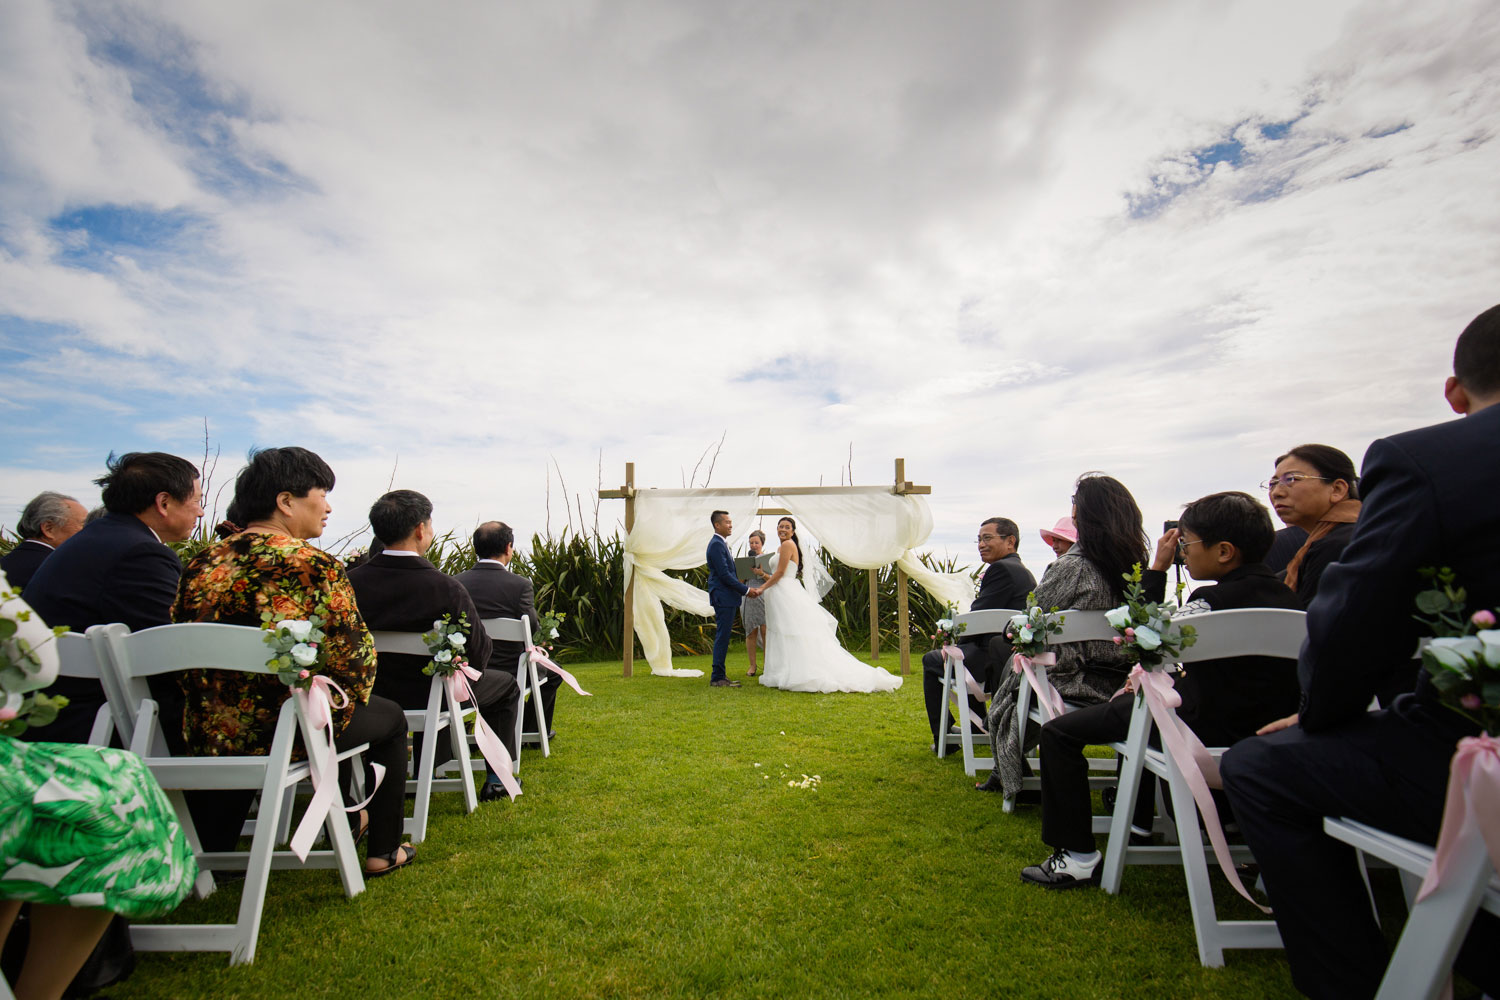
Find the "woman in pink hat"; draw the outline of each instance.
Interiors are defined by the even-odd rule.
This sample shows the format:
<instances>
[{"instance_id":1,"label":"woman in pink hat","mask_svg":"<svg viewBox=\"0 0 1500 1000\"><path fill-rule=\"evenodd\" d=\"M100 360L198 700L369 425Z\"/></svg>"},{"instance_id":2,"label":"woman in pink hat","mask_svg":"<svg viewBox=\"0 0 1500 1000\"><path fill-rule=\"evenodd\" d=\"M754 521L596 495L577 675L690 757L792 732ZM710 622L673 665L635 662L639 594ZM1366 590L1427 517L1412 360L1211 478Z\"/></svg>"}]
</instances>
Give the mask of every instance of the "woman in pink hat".
<instances>
[{"instance_id":1,"label":"woman in pink hat","mask_svg":"<svg viewBox=\"0 0 1500 1000\"><path fill-rule=\"evenodd\" d=\"M1065 516L1057 521L1053 529L1044 529L1040 531L1040 536L1053 550L1056 555L1060 557L1067 553L1077 541L1077 532L1073 519L1069 516ZM1044 578L1047 573L1044 569ZM1047 569L1051 568L1050 564Z\"/></svg>"}]
</instances>

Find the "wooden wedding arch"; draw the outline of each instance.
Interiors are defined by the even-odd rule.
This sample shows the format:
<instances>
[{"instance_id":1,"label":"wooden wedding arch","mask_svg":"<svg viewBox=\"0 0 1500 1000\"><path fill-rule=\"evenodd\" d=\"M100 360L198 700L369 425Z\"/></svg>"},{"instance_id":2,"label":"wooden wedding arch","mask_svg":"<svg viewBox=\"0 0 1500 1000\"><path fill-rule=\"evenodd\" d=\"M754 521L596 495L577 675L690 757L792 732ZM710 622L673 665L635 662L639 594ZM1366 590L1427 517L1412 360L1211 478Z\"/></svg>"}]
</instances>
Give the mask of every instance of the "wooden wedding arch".
<instances>
[{"instance_id":1,"label":"wooden wedding arch","mask_svg":"<svg viewBox=\"0 0 1500 1000\"><path fill-rule=\"evenodd\" d=\"M759 496L789 496L823 494L853 495L858 494L931 495L930 485L918 485L906 480L904 457L894 461L894 483L889 486L837 486L760 487ZM897 595L899 654L902 676L910 673L909 583L906 573L897 566ZM635 464L629 461L625 465L625 481L620 489L599 491L600 499L623 499L625 503L625 527L627 536L634 526L636 500L638 489L635 484ZM635 645L633 602L634 578L626 589L624 604L623 645L623 677L632 677ZM878 569L868 571L872 659L878 659L880 651L878 624ZM790 515L789 511L782 508L759 508L756 515Z\"/></svg>"}]
</instances>

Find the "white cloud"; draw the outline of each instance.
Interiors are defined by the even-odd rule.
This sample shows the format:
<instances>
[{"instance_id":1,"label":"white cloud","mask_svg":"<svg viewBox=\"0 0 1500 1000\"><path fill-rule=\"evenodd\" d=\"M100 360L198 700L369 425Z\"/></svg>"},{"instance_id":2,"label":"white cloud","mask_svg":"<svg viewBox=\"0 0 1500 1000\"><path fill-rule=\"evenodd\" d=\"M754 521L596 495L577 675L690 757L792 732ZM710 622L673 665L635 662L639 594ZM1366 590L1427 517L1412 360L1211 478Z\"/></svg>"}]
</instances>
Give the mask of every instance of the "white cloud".
<instances>
[{"instance_id":1,"label":"white cloud","mask_svg":"<svg viewBox=\"0 0 1500 1000\"><path fill-rule=\"evenodd\" d=\"M544 468L555 459L574 493L618 484L622 462L635 460L642 483L675 486L726 429L715 484L837 480L850 455L859 482L886 481L895 455L933 491L939 543L967 556L975 522L993 513L1016 517L1028 538L1061 515L1077 472L1102 467L1132 486L1153 524L1203 492L1255 484L1284 447L1319 439L1358 455L1373 436L1444 418L1437 391L1461 325L1495 299L1499 85L1492 63L1500 17L1483 1L1435 9L1374 4L878 4L727 8L678 3L396 7L327 3L52 5L26 0L0 16L0 298L13 315L70 329L39 345L0 324L0 347L21 354L27 401L51 398L71 417L104 405L128 412L78 431L98 451L160 446L196 456L195 418L206 414L228 445L303 443L322 452L341 475L331 533L348 531L399 462L400 484L428 492L454 527L501 515L526 532L544 523ZM116 249L90 272L73 265L49 220L62 211L101 203L187 213L182 246ZM58 434L15 428L0 464L33 467ZM0 501L17 506L45 475L7 479ZM1203 150L1223 142L1235 152L1205 167ZM1036 538L1022 552L1040 566L1047 557ZM552 527L564 519L554 473Z\"/></svg>"}]
</instances>

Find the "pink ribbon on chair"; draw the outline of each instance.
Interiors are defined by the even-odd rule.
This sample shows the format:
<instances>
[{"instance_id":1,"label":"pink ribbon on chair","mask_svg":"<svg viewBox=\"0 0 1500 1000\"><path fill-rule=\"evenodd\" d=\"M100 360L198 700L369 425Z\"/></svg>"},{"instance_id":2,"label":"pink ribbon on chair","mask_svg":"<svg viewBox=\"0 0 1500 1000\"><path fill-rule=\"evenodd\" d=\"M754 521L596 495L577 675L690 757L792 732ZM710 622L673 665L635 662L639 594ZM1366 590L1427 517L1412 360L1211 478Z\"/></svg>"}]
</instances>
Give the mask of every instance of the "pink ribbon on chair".
<instances>
[{"instance_id":1,"label":"pink ribbon on chair","mask_svg":"<svg viewBox=\"0 0 1500 1000\"><path fill-rule=\"evenodd\" d=\"M327 754L319 761L312 749L308 748L311 780L314 788L314 794L290 842L291 850L304 862L338 795L338 756L332 731L333 709L346 707L349 703L348 696L336 682L324 675L315 675L308 689L294 687L291 691L314 730L328 730ZM367 806L383 781L385 770L383 765L371 764L376 779L369 795L363 802L342 808L347 812L356 813ZM336 702L329 692L337 695Z\"/></svg>"},{"instance_id":2,"label":"pink ribbon on chair","mask_svg":"<svg viewBox=\"0 0 1500 1000\"><path fill-rule=\"evenodd\" d=\"M955 675L961 670L967 690L972 697L982 703L987 701L988 696L981 685L974 679L964 663L965 657L958 645L951 643L945 643L940 650L945 662L951 664ZM979 735L988 735L980 722L971 719L971 723L977 730Z\"/></svg>"},{"instance_id":3,"label":"pink ribbon on chair","mask_svg":"<svg viewBox=\"0 0 1500 1000\"><path fill-rule=\"evenodd\" d=\"M1146 671L1138 663L1130 672L1128 685L1142 694L1160 735L1163 746L1187 782L1202 819L1219 867L1235 890L1243 897L1268 915L1271 910L1257 902L1245 888L1234 865L1210 789L1222 787L1217 762L1190 728L1174 713L1182 698L1165 672ZM1183 844L1184 851L1193 845Z\"/></svg>"},{"instance_id":4,"label":"pink ribbon on chair","mask_svg":"<svg viewBox=\"0 0 1500 1000\"><path fill-rule=\"evenodd\" d=\"M1441 830L1433 861L1416 897L1418 903L1442 886L1459 843L1475 836L1483 838L1493 867L1500 872L1500 740L1487 734L1460 740L1452 760Z\"/></svg>"},{"instance_id":5,"label":"pink ribbon on chair","mask_svg":"<svg viewBox=\"0 0 1500 1000\"><path fill-rule=\"evenodd\" d=\"M1048 722L1067 713L1061 695L1048 683L1045 692L1033 669L1033 665L1051 666L1056 664L1056 653L1048 651L1030 657L1018 652L1012 656L1012 671L1023 675L1037 696L1037 702Z\"/></svg>"},{"instance_id":6,"label":"pink ribbon on chair","mask_svg":"<svg viewBox=\"0 0 1500 1000\"><path fill-rule=\"evenodd\" d=\"M476 745L488 766L512 800L522 792L520 785L515 779L513 773L514 762L506 748L477 709L478 705L469 681L481 679L482 673L466 663L461 663L459 667L443 678L452 703L458 705L468 702L474 704L476 709L474 734ZM453 718L449 724L462 727L462 718Z\"/></svg>"},{"instance_id":7,"label":"pink ribbon on chair","mask_svg":"<svg viewBox=\"0 0 1500 1000\"><path fill-rule=\"evenodd\" d=\"M557 675L577 693L583 696L592 696L589 692L584 691L572 674L559 666L544 654L539 646L531 645L527 651L532 663L548 670Z\"/></svg>"}]
</instances>

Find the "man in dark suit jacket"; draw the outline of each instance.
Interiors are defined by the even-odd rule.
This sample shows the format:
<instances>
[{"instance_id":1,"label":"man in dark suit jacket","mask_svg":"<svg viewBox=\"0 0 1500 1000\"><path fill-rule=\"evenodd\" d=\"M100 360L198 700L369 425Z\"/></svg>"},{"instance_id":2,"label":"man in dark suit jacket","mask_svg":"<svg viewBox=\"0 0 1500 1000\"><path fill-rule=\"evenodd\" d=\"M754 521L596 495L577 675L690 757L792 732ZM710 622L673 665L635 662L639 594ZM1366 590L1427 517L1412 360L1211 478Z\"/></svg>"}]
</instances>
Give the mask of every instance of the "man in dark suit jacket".
<instances>
[{"instance_id":1,"label":"man in dark suit jacket","mask_svg":"<svg viewBox=\"0 0 1500 1000\"><path fill-rule=\"evenodd\" d=\"M24 591L25 601L50 625L81 632L93 625L122 622L133 631L169 623L182 563L166 543L188 539L203 512L198 470L186 460L162 453L130 453L118 458L111 455L106 475L97 480L108 514L82 528L42 563ZM97 709L104 704L104 694L97 681L61 677L47 693L69 697L70 703L51 725L27 730L24 739L57 742L86 742ZM173 680L152 684L152 691L161 705L164 730L170 742L181 740L180 724L172 724L173 714L180 718L182 695Z\"/></svg>"},{"instance_id":2,"label":"man in dark suit jacket","mask_svg":"<svg viewBox=\"0 0 1500 1000\"><path fill-rule=\"evenodd\" d=\"M712 657L711 686L739 688L740 682L727 679L726 661L735 618L745 595L759 596L758 588L753 592L737 578L732 556L727 545L727 538L732 532L732 519L726 511L716 510L710 514L714 534L709 543L706 556L709 573L708 593L716 618L716 631Z\"/></svg>"},{"instance_id":3,"label":"man in dark suit jacket","mask_svg":"<svg viewBox=\"0 0 1500 1000\"><path fill-rule=\"evenodd\" d=\"M976 597L970 610L1012 609L1025 610L1027 597L1036 587L1035 579L1018 556L1019 529L1015 522L1007 518L993 517L984 521L979 528L978 549L985 566ZM992 648L992 639L1004 644L1003 636L994 633L978 634L964 633L958 643L965 665L979 684L991 689L992 664L1005 659L1009 654L1003 646ZM943 660L941 650L931 650L922 656L924 698L936 752L943 694L942 686ZM976 718L982 720L985 716L985 705L971 696L970 707Z\"/></svg>"},{"instance_id":4,"label":"man in dark suit jacket","mask_svg":"<svg viewBox=\"0 0 1500 1000\"><path fill-rule=\"evenodd\" d=\"M400 490L384 494L371 508L370 521L376 536L386 547L380 554L348 571L361 616L372 631L428 632L447 613L456 622L461 614L467 617L466 648L470 665L482 671L481 679L470 683L480 712L514 758L519 693L514 676L482 666L490 659L491 643L480 623L480 615L464 586L422 557L433 541L432 506L428 498L414 491ZM430 660L420 655L380 653L373 694L392 699L411 711L426 708L432 677L421 672ZM491 771L480 793L483 802L505 795L496 775ZM436 758L439 764L449 759L446 739L439 744Z\"/></svg>"},{"instance_id":5,"label":"man in dark suit jacket","mask_svg":"<svg viewBox=\"0 0 1500 1000\"><path fill-rule=\"evenodd\" d=\"M1466 718L1441 705L1424 672L1414 693L1399 696L1388 710L1366 712L1372 694L1395 673L1408 669L1421 627L1413 618L1415 595L1429 585L1417 574L1420 568L1450 566L1467 591L1470 611L1500 606L1500 373L1500 309L1499 305L1478 316L1460 336L1446 395L1453 409L1466 418L1377 440L1366 453L1361 480L1363 507L1353 537L1337 562L1327 568L1308 614L1308 637L1299 662L1301 697L1300 723L1238 744L1225 755L1220 771L1237 820L1262 871L1296 986L1311 997L1369 997L1378 987L1387 953L1351 849L1322 833L1323 816L1343 816L1431 845L1440 829L1450 762L1457 741L1478 731ZM1491 994L1500 994L1500 926L1481 911L1459 958L1458 969Z\"/></svg>"},{"instance_id":6,"label":"man in dark suit jacket","mask_svg":"<svg viewBox=\"0 0 1500 1000\"><path fill-rule=\"evenodd\" d=\"M16 529L22 540L0 560L0 566L13 590L23 590L42 562L59 546L83 527L88 512L76 499L48 490L33 498L23 510Z\"/></svg>"},{"instance_id":7,"label":"man in dark suit jacket","mask_svg":"<svg viewBox=\"0 0 1500 1000\"><path fill-rule=\"evenodd\" d=\"M535 634L538 618L535 608L533 586L530 580L510 570L514 552L514 530L504 522L490 521L480 525L471 538L477 561L474 567L454 576L469 593L482 619L501 618L527 619L533 633L533 643L544 639ZM522 642L494 642L487 666L506 672L519 679L519 659L526 652ZM550 673L543 672L541 678L542 691L541 702L545 724L550 734L558 685Z\"/></svg>"}]
</instances>

